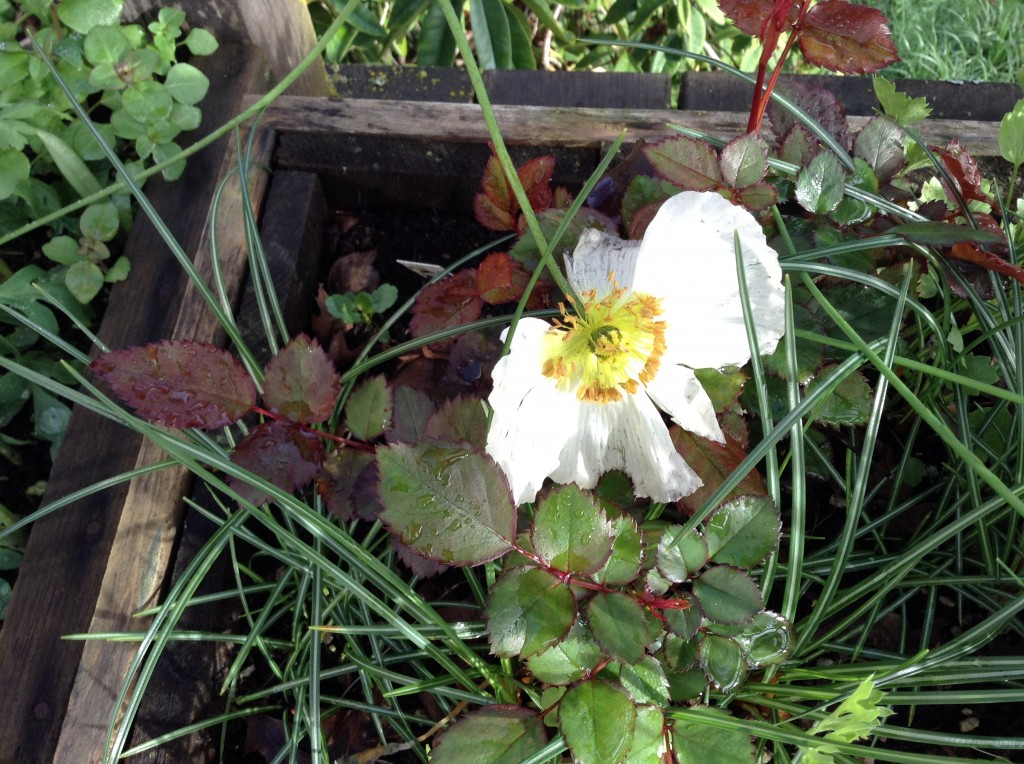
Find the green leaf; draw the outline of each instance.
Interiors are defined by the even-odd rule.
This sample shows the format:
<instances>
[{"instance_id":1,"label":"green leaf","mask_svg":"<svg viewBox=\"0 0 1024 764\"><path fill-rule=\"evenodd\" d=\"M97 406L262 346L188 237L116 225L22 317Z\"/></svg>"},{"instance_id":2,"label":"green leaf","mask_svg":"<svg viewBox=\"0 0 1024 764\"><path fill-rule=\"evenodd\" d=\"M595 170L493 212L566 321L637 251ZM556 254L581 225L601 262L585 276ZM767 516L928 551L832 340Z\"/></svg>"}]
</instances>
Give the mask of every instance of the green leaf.
<instances>
[{"instance_id":1,"label":"green leaf","mask_svg":"<svg viewBox=\"0 0 1024 764\"><path fill-rule=\"evenodd\" d=\"M168 89L163 85L152 80L145 80L137 83L125 90L122 96L122 105L127 114L145 124L155 124L168 119L173 109L174 101Z\"/></svg>"},{"instance_id":2,"label":"green leaf","mask_svg":"<svg viewBox=\"0 0 1024 764\"><path fill-rule=\"evenodd\" d=\"M328 356L316 340L302 334L294 338L271 359L265 369L263 401L270 410L298 423L308 425L326 421L331 415L340 390L340 378ZM355 419L368 428L375 427L376 423L390 418L390 394L382 378L375 377L368 380L362 385L373 389L359 399L365 407Z\"/></svg>"},{"instance_id":3,"label":"green leaf","mask_svg":"<svg viewBox=\"0 0 1024 764\"><path fill-rule=\"evenodd\" d=\"M194 105L204 98L209 88L209 80L200 70L188 63L178 63L171 67L165 79L164 86L172 98L179 103L187 105Z\"/></svg>"},{"instance_id":4,"label":"green leaf","mask_svg":"<svg viewBox=\"0 0 1024 764\"><path fill-rule=\"evenodd\" d=\"M29 177L31 168L29 160L20 150L11 149L0 152L0 200L8 198L14 194L19 184Z\"/></svg>"},{"instance_id":5,"label":"green leaf","mask_svg":"<svg viewBox=\"0 0 1024 764\"><path fill-rule=\"evenodd\" d=\"M1016 103L1013 109L1001 119L998 135L999 150L1002 157L1016 167L1024 163L1024 98Z\"/></svg>"},{"instance_id":6,"label":"green leaf","mask_svg":"<svg viewBox=\"0 0 1024 764\"><path fill-rule=\"evenodd\" d=\"M84 41L84 53L87 60L93 65L104 64L115 66L118 62L131 48L129 41L118 26L97 26L90 30Z\"/></svg>"},{"instance_id":7,"label":"green leaf","mask_svg":"<svg viewBox=\"0 0 1024 764\"><path fill-rule=\"evenodd\" d=\"M1003 241L1002 236L992 231L972 228L968 226L936 221L922 221L901 224L888 229L887 233L898 235L914 243L938 247L950 246L960 242L968 242L980 244L997 244Z\"/></svg>"},{"instance_id":8,"label":"green leaf","mask_svg":"<svg viewBox=\"0 0 1024 764\"><path fill-rule=\"evenodd\" d=\"M926 98L910 98L905 94L896 91L895 84L877 75L872 80L875 94L885 114L893 119L902 127L907 127L924 120L930 115L932 109L928 106Z\"/></svg>"},{"instance_id":9,"label":"green leaf","mask_svg":"<svg viewBox=\"0 0 1024 764\"><path fill-rule=\"evenodd\" d=\"M179 103L175 103L169 119L171 124L179 131L186 132L198 128L201 123L202 111L196 107Z\"/></svg>"},{"instance_id":10,"label":"green leaf","mask_svg":"<svg viewBox=\"0 0 1024 764\"><path fill-rule=\"evenodd\" d=\"M793 646L793 630L788 620L771 611L762 611L756 615L750 623L745 626L742 632L734 637L751 667L758 668L768 665L781 663L791 653Z\"/></svg>"},{"instance_id":11,"label":"green leaf","mask_svg":"<svg viewBox=\"0 0 1024 764\"><path fill-rule=\"evenodd\" d=\"M613 545L612 529L596 499L573 485L566 485L553 490L546 494L537 505L531 530L531 538L535 553L552 568L582 576L590 575L598 571L610 557Z\"/></svg>"},{"instance_id":12,"label":"green leaf","mask_svg":"<svg viewBox=\"0 0 1024 764\"><path fill-rule=\"evenodd\" d=\"M125 280L129 275L131 268L130 260L125 256L119 256L116 260L107 270L104 277L105 283L113 283Z\"/></svg>"},{"instance_id":13,"label":"green leaf","mask_svg":"<svg viewBox=\"0 0 1024 764\"><path fill-rule=\"evenodd\" d=\"M694 373L703 388L711 400L715 411L719 413L737 401L747 381L747 375L739 368L721 369L695 369Z\"/></svg>"},{"instance_id":14,"label":"green leaf","mask_svg":"<svg viewBox=\"0 0 1024 764\"><path fill-rule=\"evenodd\" d=\"M61 235L55 237L48 242L42 245L42 250L45 256L57 263L64 265L70 265L82 259L78 243L70 237Z\"/></svg>"},{"instance_id":15,"label":"green leaf","mask_svg":"<svg viewBox=\"0 0 1024 764\"><path fill-rule=\"evenodd\" d=\"M541 569L520 567L504 572L491 589L485 613L491 652L499 657L508 658L519 656L526 657L540 653L565 638L576 619L576 600L571 590L557 577Z\"/></svg>"},{"instance_id":16,"label":"green leaf","mask_svg":"<svg viewBox=\"0 0 1024 764\"><path fill-rule=\"evenodd\" d=\"M812 159L808 166L802 169L797 177L796 196L798 203L808 211L818 215L826 215L834 210L843 199L845 177L842 166L837 158L829 152L821 152Z\"/></svg>"},{"instance_id":17,"label":"green leaf","mask_svg":"<svg viewBox=\"0 0 1024 764\"><path fill-rule=\"evenodd\" d=\"M491 459L470 449L427 443L413 445L397 444L377 449L381 476L380 495L384 506L383 521L408 545L424 556L451 565L479 564L496 558L511 550L516 528L516 511L503 473Z\"/></svg>"},{"instance_id":18,"label":"green leaf","mask_svg":"<svg viewBox=\"0 0 1024 764\"><path fill-rule=\"evenodd\" d=\"M153 149L153 158L155 162L162 163L180 154L181 150L180 146L173 141L168 143L156 145ZM180 178L185 168L185 161L181 159L167 166L161 173L162 177L168 181L173 181Z\"/></svg>"},{"instance_id":19,"label":"green leaf","mask_svg":"<svg viewBox=\"0 0 1024 764\"><path fill-rule=\"evenodd\" d=\"M527 659L527 668L537 680L546 684L557 685L566 685L578 681L599 665L603 657L602 651L585 625L577 621L564 639L553 646Z\"/></svg>"},{"instance_id":20,"label":"green leaf","mask_svg":"<svg viewBox=\"0 0 1024 764\"><path fill-rule=\"evenodd\" d=\"M707 619L716 623L727 624L742 624L750 621L763 606L761 593L753 579L741 570L729 566L719 565L709 569L693 582L693 593L698 599Z\"/></svg>"},{"instance_id":21,"label":"green leaf","mask_svg":"<svg viewBox=\"0 0 1024 764\"><path fill-rule=\"evenodd\" d=\"M60 172L76 192L81 196L88 196L100 190L100 185L83 161L69 145L53 134L42 130L35 131Z\"/></svg>"},{"instance_id":22,"label":"green leaf","mask_svg":"<svg viewBox=\"0 0 1024 764\"><path fill-rule=\"evenodd\" d=\"M904 143L906 139L904 131L890 120L876 117L872 119L860 130L854 141L854 157L865 160L877 178L887 180L893 177L905 167Z\"/></svg>"},{"instance_id":23,"label":"green leaf","mask_svg":"<svg viewBox=\"0 0 1024 764\"><path fill-rule=\"evenodd\" d=\"M885 696L883 692L875 689L872 676L863 680L850 697L845 700L825 718L818 721L808 730L812 734L825 732L824 739L845 743L868 737L884 719L893 713L890 709L880 706ZM831 764L834 760L832 754L838 752L834 746L825 745L813 747L809 746L802 748L804 756L801 760L807 764Z\"/></svg>"},{"instance_id":24,"label":"green leaf","mask_svg":"<svg viewBox=\"0 0 1024 764\"><path fill-rule=\"evenodd\" d=\"M728 637L708 634L701 640L698 650L698 663L710 681L722 692L730 692L738 687L747 676L747 665L738 643Z\"/></svg>"},{"instance_id":25,"label":"green leaf","mask_svg":"<svg viewBox=\"0 0 1024 764\"><path fill-rule=\"evenodd\" d=\"M862 373L855 371L845 377L836 384L831 393L823 397L811 412L810 417L816 421L833 426L865 424L869 418L872 402L872 389ZM806 392L810 393L819 387L835 368L834 364L822 368L808 384Z\"/></svg>"},{"instance_id":26,"label":"green leaf","mask_svg":"<svg viewBox=\"0 0 1024 764\"><path fill-rule=\"evenodd\" d=\"M36 438L58 446L65 433L71 416L71 409L61 401L36 385L30 384L32 394L34 427L32 435Z\"/></svg>"},{"instance_id":27,"label":"green leaf","mask_svg":"<svg viewBox=\"0 0 1024 764\"><path fill-rule=\"evenodd\" d=\"M768 171L768 147L762 138L754 133L746 133L725 146L722 150L720 161L721 172L726 184L734 189L750 186L762 180Z\"/></svg>"},{"instance_id":28,"label":"green leaf","mask_svg":"<svg viewBox=\"0 0 1024 764\"><path fill-rule=\"evenodd\" d=\"M113 203L105 202L91 205L83 211L80 221L80 228L83 235L95 241L105 242L114 239L120 227L120 223L117 209Z\"/></svg>"},{"instance_id":29,"label":"green leaf","mask_svg":"<svg viewBox=\"0 0 1024 764\"><path fill-rule=\"evenodd\" d=\"M619 680L635 702L639 704L649 704L662 706L667 705L669 700L667 679L660 662L653 656L646 656L643 660L631 665L623 665L619 672Z\"/></svg>"},{"instance_id":30,"label":"green leaf","mask_svg":"<svg viewBox=\"0 0 1024 764\"><path fill-rule=\"evenodd\" d=\"M667 628L674 634L688 639L696 634L703 620L703 612L698 602L690 593L680 592L676 596L691 603L690 608L672 608L664 610L662 615L665 619Z\"/></svg>"},{"instance_id":31,"label":"green leaf","mask_svg":"<svg viewBox=\"0 0 1024 764\"><path fill-rule=\"evenodd\" d=\"M56 6L58 17L62 23L76 32L86 34L94 27L102 25L118 25L122 4L122 0L63 0Z\"/></svg>"},{"instance_id":32,"label":"green leaf","mask_svg":"<svg viewBox=\"0 0 1024 764\"><path fill-rule=\"evenodd\" d=\"M665 639L662 651L665 667L672 672L686 671L695 665L697 657L698 640L690 638L685 638L675 634L668 634Z\"/></svg>"},{"instance_id":33,"label":"green leaf","mask_svg":"<svg viewBox=\"0 0 1024 764\"><path fill-rule=\"evenodd\" d=\"M104 283L104 274L98 265L88 260L80 259L69 266L65 275L65 285L74 297L82 304L87 304L97 295Z\"/></svg>"},{"instance_id":34,"label":"green leaf","mask_svg":"<svg viewBox=\"0 0 1024 764\"><path fill-rule=\"evenodd\" d=\"M532 39L532 32L527 19L522 10L510 4L502 4L507 16L510 34L510 53L513 68L523 70L533 70L537 68Z\"/></svg>"},{"instance_id":35,"label":"green leaf","mask_svg":"<svg viewBox=\"0 0 1024 764\"><path fill-rule=\"evenodd\" d=\"M480 398L460 395L446 401L430 415L424 426L422 436L437 441L451 443L464 443L482 448L486 444L487 416Z\"/></svg>"},{"instance_id":36,"label":"green leaf","mask_svg":"<svg viewBox=\"0 0 1024 764\"><path fill-rule=\"evenodd\" d=\"M701 191L709 190L720 185L722 178L717 155L713 146L705 142L683 136L674 136L643 147L644 154L658 175L683 189Z\"/></svg>"},{"instance_id":37,"label":"green leaf","mask_svg":"<svg viewBox=\"0 0 1024 764\"><path fill-rule=\"evenodd\" d=\"M615 592L600 592L588 603L587 610L588 622L595 638L605 651L616 659L628 664L636 663L644 657L645 649L650 640L647 627L645 610L636 600L626 594Z\"/></svg>"},{"instance_id":38,"label":"green leaf","mask_svg":"<svg viewBox=\"0 0 1024 764\"><path fill-rule=\"evenodd\" d=\"M632 745L627 756L624 760L624 764L649 764L662 761L665 748L665 721L662 709L651 706L642 706L637 709L637 717Z\"/></svg>"},{"instance_id":39,"label":"green leaf","mask_svg":"<svg viewBox=\"0 0 1024 764\"><path fill-rule=\"evenodd\" d=\"M431 760L432 764L464 764L469 761L478 764L518 764L528 759L543 747L547 738L542 719L537 712L517 706L491 705L464 715L440 736L432 752Z\"/></svg>"},{"instance_id":40,"label":"green leaf","mask_svg":"<svg viewBox=\"0 0 1024 764\"><path fill-rule=\"evenodd\" d=\"M717 563L732 564L740 567L751 568L767 557L778 543L781 527L780 515L771 499L766 496L744 496L722 505L705 523L705 533L710 559Z\"/></svg>"},{"instance_id":41,"label":"green leaf","mask_svg":"<svg viewBox=\"0 0 1024 764\"><path fill-rule=\"evenodd\" d=\"M193 56L207 56L213 54L219 46L217 41L213 34L206 30L201 28L193 28L183 42Z\"/></svg>"},{"instance_id":42,"label":"green leaf","mask_svg":"<svg viewBox=\"0 0 1024 764\"><path fill-rule=\"evenodd\" d=\"M566 742L572 751L575 761L581 764L605 764L621 761L632 747L637 717L637 707L623 689L601 680L589 680L570 689L563 698L559 708L559 725Z\"/></svg>"},{"instance_id":43,"label":"green leaf","mask_svg":"<svg viewBox=\"0 0 1024 764\"><path fill-rule=\"evenodd\" d=\"M747 764L754 764L756 760L754 747L750 736L735 728L724 729L690 719L686 723L673 725L672 730L673 749L679 764ZM714 715L726 722L732 718L729 714L718 709L701 707L701 712L705 715Z\"/></svg>"},{"instance_id":44,"label":"green leaf","mask_svg":"<svg viewBox=\"0 0 1024 764\"><path fill-rule=\"evenodd\" d=\"M378 437L383 434L390 424L393 408L393 400L384 375L379 375L363 381L350 395L345 405L344 414L345 427L359 440L368 441Z\"/></svg>"},{"instance_id":45,"label":"green leaf","mask_svg":"<svg viewBox=\"0 0 1024 764\"><path fill-rule=\"evenodd\" d=\"M456 48L455 41L439 4L430 2L430 6L420 26L419 44L416 55L416 63L424 67L432 66L449 67L454 63ZM466 0L458 0L452 4L457 15L461 15Z\"/></svg>"},{"instance_id":46,"label":"green leaf","mask_svg":"<svg viewBox=\"0 0 1024 764\"><path fill-rule=\"evenodd\" d=\"M472 29L474 46L482 69L511 69L513 66L510 28L502 0L470 0L470 24Z\"/></svg>"},{"instance_id":47,"label":"green leaf","mask_svg":"<svg viewBox=\"0 0 1024 764\"><path fill-rule=\"evenodd\" d=\"M667 580L677 583L686 581L708 561L708 544L698 531L685 532L684 526L672 525L663 530L658 544L656 557L658 569Z\"/></svg>"},{"instance_id":48,"label":"green leaf","mask_svg":"<svg viewBox=\"0 0 1024 764\"><path fill-rule=\"evenodd\" d=\"M614 537L611 555L599 571L592 576L596 582L608 585L622 585L630 583L638 577L643 560L643 540L635 521L631 518L625 515L609 521Z\"/></svg>"}]
</instances>

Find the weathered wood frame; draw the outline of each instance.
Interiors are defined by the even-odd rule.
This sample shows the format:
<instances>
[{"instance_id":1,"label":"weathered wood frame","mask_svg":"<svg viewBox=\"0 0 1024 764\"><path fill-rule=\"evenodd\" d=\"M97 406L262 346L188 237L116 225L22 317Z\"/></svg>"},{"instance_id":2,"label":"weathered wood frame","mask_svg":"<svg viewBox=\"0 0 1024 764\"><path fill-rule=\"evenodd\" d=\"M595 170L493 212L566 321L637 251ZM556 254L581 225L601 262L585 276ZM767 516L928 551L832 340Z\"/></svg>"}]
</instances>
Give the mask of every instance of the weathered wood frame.
<instances>
[{"instance_id":1,"label":"weathered wood frame","mask_svg":"<svg viewBox=\"0 0 1024 764\"><path fill-rule=\"evenodd\" d=\"M60 636L70 633L137 630L143 625L130 614L159 600L173 570L184 516L181 498L188 493L189 475L173 468L149 475L81 500L39 522L33 531L8 618L0 637L0 687L4 687L0 725L0 764L33 764L40 761L93 762L103 759L105 729L135 646L102 641L66 642ZM370 137L483 146L490 139L477 105L328 99L292 94L278 100L264 115L253 161L270 164L275 143L284 134L326 145L337 138ZM130 282L116 289L99 335L109 346L118 347L169 337L222 341L221 332L145 219L134 230L129 246L136 269ZM601 149L626 128L628 141L665 135L671 122L724 138L743 133L745 114L648 110L497 106L494 111L507 143L532 146ZM210 228L210 206L219 183L233 175L232 147L225 140L191 160L186 178L174 185L151 184L147 189L187 252L195 252L197 265L208 274L211 238L217 237L223 275L233 296L240 290L245 271L241 189L236 180L223 199L216 230ZM56 500L100 479L162 458L155 448L88 411L76 410L44 502ZM218 124L247 106L246 95L263 91L262 65L252 52L226 46L212 62L215 91L206 114L207 124ZM921 126L924 140L941 144L956 136L978 155L997 155L997 124L940 119ZM267 176L258 170L249 178L251 199L258 210L264 205ZM309 192L307 210L320 204L315 188ZM307 83L312 93L319 91L315 77Z\"/></svg>"}]
</instances>

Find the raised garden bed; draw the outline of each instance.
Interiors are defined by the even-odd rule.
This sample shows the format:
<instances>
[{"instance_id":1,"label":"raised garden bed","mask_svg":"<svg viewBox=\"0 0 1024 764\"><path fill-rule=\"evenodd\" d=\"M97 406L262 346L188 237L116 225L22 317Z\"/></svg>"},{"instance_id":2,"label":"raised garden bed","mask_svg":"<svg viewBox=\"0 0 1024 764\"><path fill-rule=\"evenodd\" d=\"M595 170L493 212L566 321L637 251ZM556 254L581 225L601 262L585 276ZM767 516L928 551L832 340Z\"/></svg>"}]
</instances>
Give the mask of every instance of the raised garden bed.
<instances>
[{"instance_id":1,"label":"raised garden bed","mask_svg":"<svg viewBox=\"0 0 1024 764\"><path fill-rule=\"evenodd\" d=\"M189 474L165 469L82 499L39 522L34 529L7 622L0 634L0 679L7 711L0 719L0 762L101 761L106 727L135 646L102 641L66 642L62 634L138 630L142 624L131 614L157 602L194 547L203 525L185 512L181 498L189 492ZM472 104L284 96L264 115L253 161L274 167L274 182L257 169L250 179L250 197L263 218L263 231L284 300L296 329L305 321L322 233L330 224L327 210L414 210L438 213L466 212L488 154L488 136L478 108ZM543 151L557 155L555 183L576 186L592 172L605 148L625 127L628 141L665 135L671 122L726 138L744 132L745 113L684 112L647 108L496 106L497 120L517 160ZM113 348L169 337L223 341L217 327L144 220L139 222L129 247L136 253L134 278L117 289L100 335ZM108 476L153 463L162 458L156 449L88 411L77 409L43 502L55 501ZM188 176L175 186L146 188L176 235L204 269L209 264L209 215L213 190L231 171L231 155L223 146L190 162ZM217 655L183 652L151 688L150 704L140 715L137 738L151 737L202 714ZM258 57L226 46L213 63L212 81L223 90L208 99L207 125L218 124L242 109L246 95L262 92L263 70ZM245 274L241 194L236 186L218 212L217 232L222 271L237 296ZM939 144L958 137L979 157L997 154L996 127L991 121L931 120L920 129L926 140ZM153 761L203 760L206 741L199 738L151 755Z\"/></svg>"}]
</instances>

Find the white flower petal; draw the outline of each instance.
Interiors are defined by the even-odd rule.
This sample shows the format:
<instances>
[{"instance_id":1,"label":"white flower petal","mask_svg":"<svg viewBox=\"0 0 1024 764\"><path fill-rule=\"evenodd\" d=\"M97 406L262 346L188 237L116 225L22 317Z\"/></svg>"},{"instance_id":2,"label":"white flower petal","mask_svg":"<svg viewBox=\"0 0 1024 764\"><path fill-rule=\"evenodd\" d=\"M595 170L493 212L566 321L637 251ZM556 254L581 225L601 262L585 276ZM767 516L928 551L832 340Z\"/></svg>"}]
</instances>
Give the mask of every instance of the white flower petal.
<instances>
[{"instance_id":1,"label":"white flower petal","mask_svg":"<svg viewBox=\"0 0 1024 764\"><path fill-rule=\"evenodd\" d=\"M626 394L621 401L600 405L584 403L578 410L579 420L572 438L566 441L560 457L560 466L550 475L558 483L576 482L582 488L593 488L601 475L610 470L621 469L633 479L635 495L663 502L675 501L696 491L703 483L677 452L670 439L661 414L643 392L636 394Z\"/></svg>"},{"instance_id":2,"label":"white flower petal","mask_svg":"<svg viewBox=\"0 0 1024 764\"><path fill-rule=\"evenodd\" d=\"M493 387L489 400L493 412L485 450L505 472L516 504L532 501L544 481L557 467L566 441L573 437L577 427L579 403L573 393L558 390L554 382L542 374L541 340L551 325L537 319L523 318L518 325L508 355L498 361L492 373Z\"/></svg>"},{"instance_id":3,"label":"white flower petal","mask_svg":"<svg viewBox=\"0 0 1024 764\"><path fill-rule=\"evenodd\" d=\"M616 236L594 229L585 229L581 235L572 256L566 258L567 280L579 294L595 289L598 300L607 295L611 288L610 274L614 274L615 281L621 286L628 288L632 282L640 246L640 242L620 239Z\"/></svg>"},{"instance_id":4,"label":"white flower petal","mask_svg":"<svg viewBox=\"0 0 1024 764\"><path fill-rule=\"evenodd\" d=\"M734 232L738 232L743 254L744 268L760 353L772 352L784 332L784 293L777 253L769 247L759 224L748 212L714 193L683 192L666 201L653 219L642 241L632 284L635 291L662 297L665 314L667 348L663 363L682 363L693 368L719 368L726 365L743 365L750 357L739 292L735 261Z\"/></svg>"},{"instance_id":5,"label":"white flower petal","mask_svg":"<svg viewBox=\"0 0 1024 764\"><path fill-rule=\"evenodd\" d=\"M691 369L681 366L663 364L655 377L646 387L647 392L656 404L672 418L675 423L690 432L720 443L725 443L725 438L717 419L711 400Z\"/></svg>"}]
</instances>

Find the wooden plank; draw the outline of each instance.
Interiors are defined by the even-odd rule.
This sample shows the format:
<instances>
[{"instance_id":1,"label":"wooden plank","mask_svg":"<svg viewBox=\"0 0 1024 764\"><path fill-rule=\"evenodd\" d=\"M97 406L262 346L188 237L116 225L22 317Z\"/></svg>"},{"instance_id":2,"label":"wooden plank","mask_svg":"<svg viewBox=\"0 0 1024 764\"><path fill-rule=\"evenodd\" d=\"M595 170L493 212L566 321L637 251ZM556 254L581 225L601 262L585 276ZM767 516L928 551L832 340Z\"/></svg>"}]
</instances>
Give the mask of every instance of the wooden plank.
<instances>
[{"instance_id":1,"label":"wooden plank","mask_svg":"<svg viewBox=\"0 0 1024 764\"><path fill-rule=\"evenodd\" d=\"M61 639L64 634L86 632L93 620L129 486L122 486L85 498L34 525L0 638L0 687L4 687L0 723L0 762L7 764L35 764L52 761L85 645ZM182 272L148 220L139 219L125 246L134 266L130 280L114 287L99 335L111 348L137 344L171 335L186 288ZM75 409L43 498L45 504L137 465L141 441L116 424L81 409ZM191 158L182 179L172 185L153 178L145 190L186 252L198 249L221 163L231 143L225 138ZM211 78L211 92L204 106L204 131L239 113L241 96L265 86L265 69L256 54L230 44L200 63ZM117 553L145 557L154 543L148 535L133 540L131 548ZM121 678L99 674L91 679L112 688ZM165 491L167 485L158 480L151 490ZM141 574L153 576L160 572L152 567ZM159 526L140 530L147 535ZM60 761L87 761L75 758Z\"/></svg>"},{"instance_id":2,"label":"wooden plank","mask_svg":"<svg viewBox=\"0 0 1024 764\"><path fill-rule=\"evenodd\" d=\"M671 79L668 75L632 72L542 71L516 70L487 70L483 76L489 99L494 104L560 107L659 109L669 109L671 94Z\"/></svg>"},{"instance_id":3,"label":"wooden plank","mask_svg":"<svg viewBox=\"0 0 1024 764\"><path fill-rule=\"evenodd\" d=\"M999 122L1023 95L1020 86L1014 83L978 82L964 82L900 79L893 80L897 90L913 98L926 97L934 119L964 119ZM741 112L750 108L754 85L727 72L717 71L703 72L691 71L683 74L679 94L679 109ZM779 85L780 93L791 83L813 85L830 91L839 99L847 115L873 116L879 107L870 76L800 75L781 75Z\"/></svg>"},{"instance_id":4,"label":"wooden plank","mask_svg":"<svg viewBox=\"0 0 1024 764\"><path fill-rule=\"evenodd\" d=\"M379 64L355 65L343 65L332 67L329 77L332 95L343 98L353 98L471 103L475 97L469 77L464 70L453 68L410 66Z\"/></svg>"},{"instance_id":5,"label":"wooden plank","mask_svg":"<svg viewBox=\"0 0 1024 764\"><path fill-rule=\"evenodd\" d=\"M221 43L248 43L259 47L266 61L273 81L280 81L303 59L316 44L316 36L305 0L177 0L172 4L185 12L188 24L192 27L202 27L214 34ZM326 96L329 92L325 63L321 57L311 65L287 91L290 95L305 96ZM147 20L156 15L160 8L170 5L164 0L124 0L122 18L132 20Z\"/></svg>"},{"instance_id":6,"label":"wooden plank","mask_svg":"<svg viewBox=\"0 0 1024 764\"><path fill-rule=\"evenodd\" d=\"M271 182L261 223L261 239L286 324L292 334L306 329L317 280L317 272L328 211L317 176L304 173L276 172ZM208 642L176 642L169 644L159 662L136 719L130 746L134 747L216 713L218 679L226 669L227 653L223 646ZM219 730L213 729L178 738L132 760L144 764L176 764L187 761L211 761ZM177 580L216 527L199 513L187 511L185 526L175 558L173 580ZM237 315L240 332L259 359L265 363L269 355L250 282L248 279ZM180 629L218 633L229 628L232 615L221 604L213 603L187 609L178 625ZM216 593L231 585L226 554L205 578L196 594ZM204 506L215 507L200 483L193 499Z\"/></svg>"},{"instance_id":7,"label":"wooden plank","mask_svg":"<svg viewBox=\"0 0 1024 764\"><path fill-rule=\"evenodd\" d=\"M183 517L183 502L192 478L185 468L175 467L132 480L124 504L132 509L122 512L88 632L138 631L148 624L132 617L133 612L156 605L167 582L170 560ZM104 758L105 733L121 683L136 652L135 644L91 640L85 644L56 753L55 760L99 764ZM218 203L216 225L205 224L194 261L206 284L213 284L212 247L215 240L220 276L229 300L238 295L248 266L243 211L245 203L233 152L226 155L218 178L227 178ZM223 345L224 331L192 282L187 283L171 336ZM257 137L251 159L249 198L259 212L267 179L265 167L271 160L273 133L264 129ZM135 466L144 467L166 457L160 448L149 441L142 441ZM239 138L244 146L247 137L244 133Z\"/></svg>"},{"instance_id":8,"label":"wooden plank","mask_svg":"<svg viewBox=\"0 0 1024 764\"><path fill-rule=\"evenodd\" d=\"M323 99L285 96L277 100L264 114L265 124L290 133L372 135L439 141L487 142L489 137L478 105L468 104L426 103L351 99L347 100ZM664 110L569 108L496 105L494 109L497 122L507 143L535 146L592 147L606 144L626 129L626 140L653 139L671 134L670 124L680 125L725 140L735 138L745 132L747 114L740 112L696 112ZM936 120L923 122L917 131L930 144L943 144L958 137L977 156L998 156L998 123L972 120ZM856 116L849 119L852 129L860 129L869 118Z\"/></svg>"}]
</instances>

